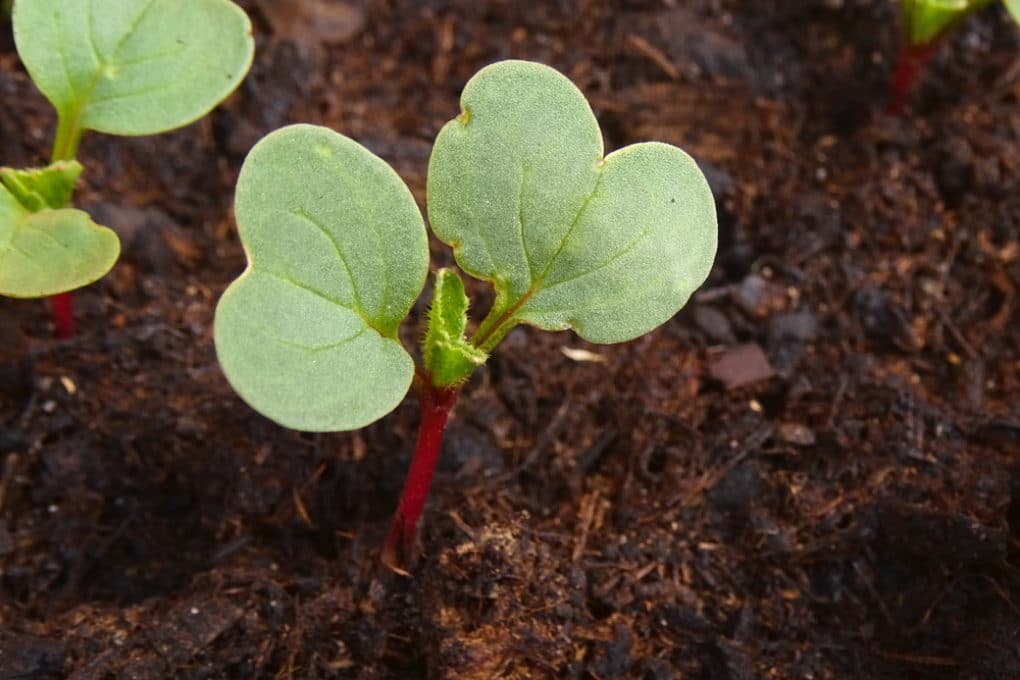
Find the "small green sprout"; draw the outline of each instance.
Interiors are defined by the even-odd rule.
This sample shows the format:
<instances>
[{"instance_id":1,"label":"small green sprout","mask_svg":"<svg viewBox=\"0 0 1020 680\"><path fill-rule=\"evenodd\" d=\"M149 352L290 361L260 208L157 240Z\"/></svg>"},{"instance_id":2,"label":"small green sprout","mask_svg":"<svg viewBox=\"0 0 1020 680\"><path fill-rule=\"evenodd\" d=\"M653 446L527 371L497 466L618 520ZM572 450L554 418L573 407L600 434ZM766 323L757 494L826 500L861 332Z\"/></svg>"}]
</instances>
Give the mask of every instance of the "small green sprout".
<instances>
[{"instance_id":1,"label":"small green sprout","mask_svg":"<svg viewBox=\"0 0 1020 680\"><path fill-rule=\"evenodd\" d=\"M536 63L507 60L482 69L464 88L461 114L440 131L429 164L427 195L429 222L439 240L451 246L461 270L493 284L497 296L492 309L468 338L468 299L460 277L452 268L437 271L422 351L424 365L419 368L399 340L398 329L425 285L429 254L424 221L407 186L386 163L352 140L325 128L298 124L271 133L252 149L241 170L236 193L237 226L249 260L247 270L224 292L216 310L215 341L219 360L231 385L253 408L282 425L306 431L337 431L363 427L396 408L413 384L418 388L422 416L417 447L383 553L384 561L396 570L409 560L447 418L462 385L515 325L526 324L549 330L571 329L593 343L615 343L641 336L673 317L707 276L716 254L717 227L714 200L706 180L691 157L676 147L656 142L635 144L605 156L597 120L582 93L558 71Z\"/></svg>"},{"instance_id":2,"label":"small green sprout","mask_svg":"<svg viewBox=\"0 0 1020 680\"><path fill-rule=\"evenodd\" d=\"M933 54L939 40L966 17L980 9L994 3L999 0L900 0L903 23L903 43L890 84L889 110L897 114L902 110L908 92L922 70ZM1020 0L1001 0L1012 17L1020 24Z\"/></svg>"},{"instance_id":3,"label":"small green sprout","mask_svg":"<svg viewBox=\"0 0 1020 680\"><path fill-rule=\"evenodd\" d=\"M93 223L86 213L67 208L82 167L75 159L82 134L87 130L118 135L148 135L176 129L205 115L238 86L251 65L254 47L248 16L230 0L15 0L12 19L17 52L36 85L56 109L58 122L49 166L30 170L0 169L0 295L27 298L61 295L105 276L119 256L119 241L111 230ZM54 305L58 335L73 335L73 318L67 305L63 316Z\"/></svg>"}]
</instances>

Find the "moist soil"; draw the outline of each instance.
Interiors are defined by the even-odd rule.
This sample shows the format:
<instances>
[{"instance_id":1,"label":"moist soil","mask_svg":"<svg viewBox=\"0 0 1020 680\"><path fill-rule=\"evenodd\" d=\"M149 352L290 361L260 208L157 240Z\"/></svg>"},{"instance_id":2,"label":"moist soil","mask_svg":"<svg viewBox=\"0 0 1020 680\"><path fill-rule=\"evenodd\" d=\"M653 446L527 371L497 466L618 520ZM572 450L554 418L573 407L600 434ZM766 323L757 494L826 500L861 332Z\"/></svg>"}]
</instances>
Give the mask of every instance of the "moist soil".
<instances>
[{"instance_id":1,"label":"moist soil","mask_svg":"<svg viewBox=\"0 0 1020 680\"><path fill-rule=\"evenodd\" d=\"M898 118L883 113L898 40L895 3L871 0L630 2L250 2L258 49L253 71L237 93L210 117L170 135L134 139L87 135L78 204L121 233L125 254L109 277L75 294L80 333L56 342L45 303L3 299L0 309L0 678L580 678L587 679L1020 678L1020 112L1020 34L999 8L989 8L944 42ZM231 215L232 187L245 153L261 135L291 121L325 124L360 141L395 166L422 204L430 144L441 125L458 113L458 91L478 67L507 57L538 59L567 73L589 96L610 149L649 138L682 145L701 162L718 198L721 248L710 280L678 316L646 337L616 346L590 346L571 334L517 328L467 385L450 426L410 577L388 572L377 558L414 444L416 398L359 432L313 435L288 431L257 415L234 395L217 366L210 333L217 296L245 265ZM55 118L18 63L7 25L0 28L0 137L5 165L43 164ZM405 325L407 347L423 333L421 303ZM482 312L491 297L484 283L470 284ZM433 243L434 267L452 262L447 248Z\"/></svg>"}]
</instances>

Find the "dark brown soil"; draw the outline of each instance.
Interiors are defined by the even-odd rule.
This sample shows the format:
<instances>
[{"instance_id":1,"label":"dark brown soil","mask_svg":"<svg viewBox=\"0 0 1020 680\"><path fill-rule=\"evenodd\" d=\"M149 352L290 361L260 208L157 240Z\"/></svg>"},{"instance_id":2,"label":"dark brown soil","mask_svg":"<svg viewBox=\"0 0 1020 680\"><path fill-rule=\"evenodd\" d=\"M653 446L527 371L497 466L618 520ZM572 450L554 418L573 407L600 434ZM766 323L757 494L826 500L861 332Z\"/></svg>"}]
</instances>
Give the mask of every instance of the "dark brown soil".
<instances>
[{"instance_id":1,"label":"dark brown soil","mask_svg":"<svg viewBox=\"0 0 1020 680\"><path fill-rule=\"evenodd\" d=\"M984 12L943 45L901 119L881 113L897 39L894 2L863 0L557 2L274 2L250 2L259 40L256 66L239 93L212 116L175 134L138 140L89 135L81 151L87 170L78 202L122 232L126 254L110 276L77 294L80 337L56 343L43 302L1 300L0 312L0 678L535 678L750 679L909 678L974 680L1020 678L1020 35L998 8ZM232 186L245 151L264 133L290 121L322 123L356 138L392 163L421 199L431 139L457 109L458 88L482 65L508 56L541 60L567 73L590 96L611 148L650 138L681 144L702 161L720 200L721 250L711 280L677 318L643 339L617 346L587 346L572 335L517 329L467 388L449 431L422 538L422 556L410 579L380 569L377 556L413 445L417 416L413 401L361 432L314 436L286 431L254 413L232 393L217 367L210 334L215 300L244 264L231 219ZM4 26L0 30L0 160L7 165L40 164L47 155L53 114L22 71ZM421 329L419 308L406 326L409 347ZM594 351L602 361L571 360L567 348ZM300 7L338 16L294 17Z\"/></svg>"}]
</instances>

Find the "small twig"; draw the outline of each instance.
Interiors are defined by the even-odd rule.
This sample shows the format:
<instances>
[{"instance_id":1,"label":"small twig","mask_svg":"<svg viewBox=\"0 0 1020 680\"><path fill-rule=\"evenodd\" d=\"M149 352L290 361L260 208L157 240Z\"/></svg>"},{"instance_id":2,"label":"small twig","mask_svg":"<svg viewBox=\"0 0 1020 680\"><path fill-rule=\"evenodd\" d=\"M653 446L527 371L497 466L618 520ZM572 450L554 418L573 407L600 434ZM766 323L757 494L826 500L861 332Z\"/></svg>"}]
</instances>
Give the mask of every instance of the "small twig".
<instances>
[{"instance_id":1,"label":"small twig","mask_svg":"<svg viewBox=\"0 0 1020 680\"><path fill-rule=\"evenodd\" d=\"M532 466L539 458L542 453L559 435L563 428L568 412L573 405L569 396L557 410L532 446L530 452L525 456L524 460L513 469L500 477L499 481L504 482L513 478Z\"/></svg>"},{"instance_id":2,"label":"small twig","mask_svg":"<svg viewBox=\"0 0 1020 680\"><path fill-rule=\"evenodd\" d=\"M653 45L647 39L635 34L629 34L626 39L627 43L658 66L671 80L679 80L681 76L680 70L662 50Z\"/></svg>"},{"instance_id":3,"label":"small twig","mask_svg":"<svg viewBox=\"0 0 1020 680\"><path fill-rule=\"evenodd\" d=\"M953 658L927 655L919 655L902 653L888 652L881 650L877 650L877 654L881 657L887 660L904 662L916 665L946 667L955 667L959 665Z\"/></svg>"},{"instance_id":4,"label":"small twig","mask_svg":"<svg viewBox=\"0 0 1020 680\"><path fill-rule=\"evenodd\" d=\"M944 326L950 333L970 360L978 359L978 353L945 311L940 307L936 307L936 312Z\"/></svg>"},{"instance_id":5,"label":"small twig","mask_svg":"<svg viewBox=\"0 0 1020 680\"><path fill-rule=\"evenodd\" d=\"M870 578L864 573L859 561L854 561L853 566L855 571L861 579L870 594L876 602L883 617L888 625L894 626L893 618L887 607L885 602L880 596Z\"/></svg>"},{"instance_id":6,"label":"small twig","mask_svg":"<svg viewBox=\"0 0 1020 680\"><path fill-rule=\"evenodd\" d=\"M451 510L448 515L459 529L471 540L476 543L478 542L478 532L465 522L458 512Z\"/></svg>"},{"instance_id":7,"label":"small twig","mask_svg":"<svg viewBox=\"0 0 1020 680\"><path fill-rule=\"evenodd\" d=\"M600 499L600 495L597 490L582 497L579 515L579 530L572 554L572 562L577 563L583 555L585 549L587 544L590 531L594 520L596 507Z\"/></svg>"},{"instance_id":8,"label":"small twig","mask_svg":"<svg viewBox=\"0 0 1020 680\"><path fill-rule=\"evenodd\" d=\"M10 453L5 459L2 474L0 478L0 510L2 510L5 504L7 492L10 483L14 476L14 471L18 461L18 453Z\"/></svg>"},{"instance_id":9,"label":"small twig","mask_svg":"<svg viewBox=\"0 0 1020 680\"><path fill-rule=\"evenodd\" d=\"M848 380L845 373L840 375L840 379L826 422L826 428L830 428L834 425L837 412L845 395L848 384Z\"/></svg>"}]
</instances>

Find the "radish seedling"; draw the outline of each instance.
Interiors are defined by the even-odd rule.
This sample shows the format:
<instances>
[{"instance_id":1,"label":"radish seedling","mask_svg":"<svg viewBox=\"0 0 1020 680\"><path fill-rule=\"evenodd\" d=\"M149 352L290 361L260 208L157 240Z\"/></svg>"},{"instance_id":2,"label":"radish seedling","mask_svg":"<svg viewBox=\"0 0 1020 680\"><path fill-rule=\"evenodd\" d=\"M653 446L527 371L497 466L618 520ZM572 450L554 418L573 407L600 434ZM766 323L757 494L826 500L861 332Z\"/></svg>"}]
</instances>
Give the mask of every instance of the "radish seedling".
<instances>
[{"instance_id":1,"label":"radish seedling","mask_svg":"<svg viewBox=\"0 0 1020 680\"><path fill-rule=\"evenodd\" d=\"M897 114L901 112L908 92L933 54L940 39L953 27L973 12L998 0L901 0L901 11L903 23L903 41L890 84L889 111ZM1020 23L1020 0L1001 0L1016 21Z\"/></svg>"},{"instance_id":2,"label":"radish seedling","mask_svg":"<svg viewBox=\"0 0 1020 680\"><path fill-rule=\"evenodd\" d=\"M57 110L57 126L49 167L28 170L0 169L0 295L23 298L54 296L54 323L59 337L74 334L69 292L97 280L110 270L119 255L119 241L112 231L93 222L84 211L67 208L82 167L74 160L84 130L120 135L148 135L175 129L202 117L238 86L251 64L254 52L250 21L243 11L230 0L15 0L12 19L17 50L32 80Z\"/></svg>"},{"instance_id":3,"label":"radish seedling","mask_svg":"<svg viewBox=\"0 0 1020 680\"><path fill-rule=\"evenodd\" d=\"M638 143L605 156L596 118L581 92L559 72L534 62L506 61L482 69L464 88L461 114L440 131L430 159L427 186L428 215L436 237L452 247L461 270L495 285L496 303L468 338L468 300L460 277L450 268L436 273L420 368L400 342L397 331L426 282L429 252L424 221L407 186L386 163L352 140L325 128L299 124L273 132L254 146L240 173L236 196L237 224L249 267L225 292L216 309L215 340L219 360L233 388L255 409L284 426L307 431L349 430L367 425L394 409L414 383L419 393L421 416L419 437L406 484L382 553L385 563L395 568L408 563L446 422L462 385L512 327L522 323L549 330L571 329L593 343L615 343L641 336L671 318L708 275L716 250L717 227L713 195L695 162L679 148L660 143Z\"/></svg>"}]
</instances>

